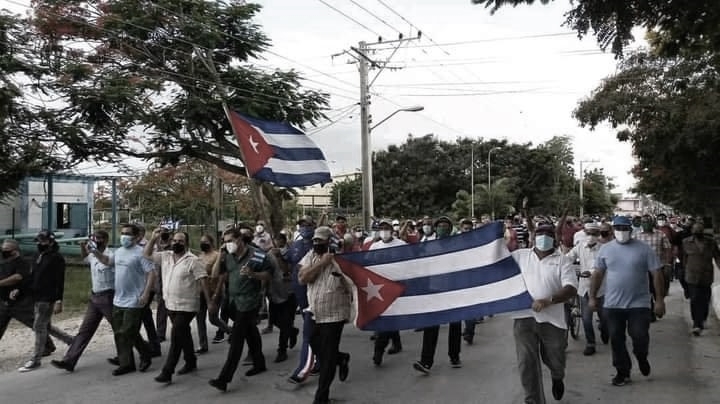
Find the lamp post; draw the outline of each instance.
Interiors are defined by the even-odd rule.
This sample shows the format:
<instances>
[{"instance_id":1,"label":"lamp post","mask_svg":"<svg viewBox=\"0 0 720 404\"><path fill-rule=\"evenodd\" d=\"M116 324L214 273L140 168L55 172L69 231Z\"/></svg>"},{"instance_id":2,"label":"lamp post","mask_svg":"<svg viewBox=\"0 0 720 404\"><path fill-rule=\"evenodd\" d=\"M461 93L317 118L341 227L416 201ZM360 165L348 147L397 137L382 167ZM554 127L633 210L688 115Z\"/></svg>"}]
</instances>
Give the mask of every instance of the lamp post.
<instances>
[{"instance_id":1,"label":"lamp post","mask_svg":"<svg viewBox=\"0 0 720 404\"><path fill-rule=\"evenodd\" d=\"M380 125L388 120L399 112L418 112L424 110L424 106L415 106L398 109L374 125L370 127L369 122L366 105L361 105L361 144L362 162L361 166L362 172L362 203L363 225L366 230L370 229L372 218L374 216L373 199L372 162L372 151L370 141L370 133Z\"/></svg>"},{"instance_id":2,"label":"lamp post","mask_svg":"<svg viewBox=\"0 0 720 404\"><path fill-rule=\"evenodd\" d=\"M488 165L488 195L491 211L491 220L495 220L494 203L492 194L491 183L491 153L496 150L500 150L500 147L492 147L488 152L487 167Z\"/></svg>"},{"instance_id":3,"label":"lamp post","mask_svg":"<svg viewBox=\"0 0 720 404\"><path fill-rule=\"evenodd\" d=\"M579 207L579 216L581 219L584 215L584 178L583 163L595 163L600 162L597 160L580 160L580 171L579 196L580 200Z\"/></svg>"}]
</instances>

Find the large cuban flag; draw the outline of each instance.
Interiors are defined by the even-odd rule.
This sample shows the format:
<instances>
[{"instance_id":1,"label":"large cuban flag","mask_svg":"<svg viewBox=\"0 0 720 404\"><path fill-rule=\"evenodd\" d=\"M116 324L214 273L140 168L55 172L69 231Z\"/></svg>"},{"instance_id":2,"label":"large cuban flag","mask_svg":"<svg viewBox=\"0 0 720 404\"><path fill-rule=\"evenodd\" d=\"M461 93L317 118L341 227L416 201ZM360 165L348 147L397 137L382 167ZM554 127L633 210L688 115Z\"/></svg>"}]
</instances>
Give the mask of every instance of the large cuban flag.
<instances>
[{"instance_id":1,"label":"large cuban flag","mask_svg":"<svg viewBox=\"0 0 720 404\"><path fill-rule=\"evenodd\" d=\"M242 115L233 111L228 111L228 115L239 146L242 151L248 173L251 177L264 182L268 182L285 187L301 187L316 184L324 184L332 181L328 165L323 153L312 140L301 131L285 122L269 121L257 119Z\"/></svg>"},{"instance_id":2,"label":"large cuban flag","mask_svg":"<svg viewBox=\"0 0 720 404\"><path fill-rule=\"evenodd\" d=\"M428 242L362 252L343 254L335 257L342 270L353 282L357 309L355 323L358 328L365 330L382 331L412 329L471 319L498 313L529 309L533 301L528 293L519 267L508 251L503 236L503 223L496 222L466 233Z\"/></svg>"}]
</instances>

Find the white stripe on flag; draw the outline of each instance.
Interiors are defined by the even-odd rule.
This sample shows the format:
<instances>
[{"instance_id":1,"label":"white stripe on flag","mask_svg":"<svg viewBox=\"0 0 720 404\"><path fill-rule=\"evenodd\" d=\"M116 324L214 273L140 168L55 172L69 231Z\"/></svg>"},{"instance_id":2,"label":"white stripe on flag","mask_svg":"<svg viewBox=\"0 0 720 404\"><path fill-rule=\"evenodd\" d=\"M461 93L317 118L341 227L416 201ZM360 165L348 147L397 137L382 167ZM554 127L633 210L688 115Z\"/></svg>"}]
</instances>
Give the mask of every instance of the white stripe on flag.
<instances>
[{"instance_id":1,"label":"white stripe on flag","mask_svg":"<svg viewBox=\"0 0 720 404\"><path fill-rule=\"evenodd\" d=\"M271 169L276 174L285 174L300 175L312 173L328 172L327 162L323 160L312 160L292 161L270 158L265 167Z\"/></svg>"},{"instance_id":2,"label":"white stripe on flag","mask_svg":"<svg viewBox=\"0 0 720 404\"><path fill-rule=\"evenodd\" d=\"M264 133L259 127L255 127L263 136L268 144L283 148L319 148L308 136L295 134L286 135L278 134L270 134Z\"/></svg>"},{"instance_id":3,"label":"white stripe on flag","mask_svg":"<svg viewBox=\"0 0 720 404\"><path fill-rule=\"evenodd\" d=\"M366 267L371 271L389 279L397 281L440 274L451 273L493 264L511 255L505 246L505 239L498 239L490 243L480 246L456 252L411 260Z\"/></svg>"},{"instance_id":4,"label":"white stripe on flag","mask_svg":"<svg viewBox=\"0 0 720 404\"><path fill-rule=\"evenodd\" d=\"M505 299L519 295L526 291L526 286L523 277L519 274L513 277L494 283L476 287L439 293L413 296L399 297L382 313L383 316L420 314L454 309Z\"/></svg>"}]
</instances>

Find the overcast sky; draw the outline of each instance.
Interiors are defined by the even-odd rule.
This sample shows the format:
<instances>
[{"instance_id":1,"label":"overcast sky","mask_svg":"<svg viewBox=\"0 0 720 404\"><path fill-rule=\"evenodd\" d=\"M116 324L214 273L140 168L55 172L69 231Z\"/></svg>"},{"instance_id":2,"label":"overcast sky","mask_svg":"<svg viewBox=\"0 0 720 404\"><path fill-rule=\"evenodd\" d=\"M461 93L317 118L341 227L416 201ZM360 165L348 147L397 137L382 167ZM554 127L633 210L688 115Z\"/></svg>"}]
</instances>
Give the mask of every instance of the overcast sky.
<instances>
[{"instance_id":1,"label":"overcast sky","mask_svg":"<svg viewBox=\"0 0 720 404\"><path fill-rule=\"evenodd\" d=\"M416 36L419 28L422 32L422 39L406 43L394 54L389 65L400 69L382 71L372 87L371 112L375 124L402 106L424 106L423 112L399 113L373 131L372 144L375 150L402 143L409 133L419 136L432 133L447 141L461 137L506 139L511 142L538 144L556 135L569 135L573 140L577 172L580 160L599 160L599 163L584 163L588 169L602 166L618 187L615 192L625 192L635 182L628 172L633 164L630 144L617 142L612 128L604 126L593 131L580 127L571 115L579 100L589 95L601 80L614 72L616 64L612 54L600 52L593 36L582 40L561 25L569 5L567 1L556 1L547 6L503 8L493 16L483 6L474 6L467 0L257 0L263 7L257 20L272 41L272 51L282 57L270 55L261 64L265 66L300 70L308 80L306 85L330 93L332 110L327 115L337 119L307 130L325 153L334 175L348 173L360 168L360 129L358 109L353 106L359 99L358 72L349 55L333 56L357 45L359 41L377 42L379 34L386 40L397 39L399 30L406 38ZM391 45L381 45L372 58L383 60L392 54ZM20 11L12 3L7 7Z\"/></svg>"}]
</instances>

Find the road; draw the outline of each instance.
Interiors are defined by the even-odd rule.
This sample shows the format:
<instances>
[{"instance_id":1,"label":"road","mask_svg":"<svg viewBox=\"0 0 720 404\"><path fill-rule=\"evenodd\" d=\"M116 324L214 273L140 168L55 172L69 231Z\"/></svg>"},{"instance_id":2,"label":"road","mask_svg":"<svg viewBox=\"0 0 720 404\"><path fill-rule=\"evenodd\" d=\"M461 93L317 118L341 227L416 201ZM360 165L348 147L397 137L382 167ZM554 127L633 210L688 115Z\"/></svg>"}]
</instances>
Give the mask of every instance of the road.
<instances>
[{"instance_id":1,"label":"road","mask_svg":"<svg viewBox=\"0 0 720 404\"><path fill-rule=\"evenodd\" d=\"M371 362L372 348L368 333L347 326L341 347L352 354L350 376L345 383L334 381L330 396L338 402L365 404L388 403L522 403L522 394L517 373L511 319L507 316L497 316L478 325L475 345L463 345L461 357L464 365L461 369L451 369L447 355L447 328L443 326L435 364L429 376L418 375L410 366L419 356L421 333L403 332L404 351L397 355L387 356L382 367L376 369ZM221 393L207 385L207 381L216 376L225 358L226 344L211 345L210 352L199 358L199 372L185 376L175 376L173 385L159 385L151 379L159 373L161 362L157 359L147 374L137 373L119 377L110 376L111 368L106 362L107 352L87 352L73 374L54 369L46 359L41 370L23 374L13 371L0 374L1 403L176 403L276 403L280 404L311 403L316 384L314 377L299 389L292 389L285 380L297 357L297 350L290 351L290 361L280 364L272 364L277 335L276 329L273 334L262 336L269 372L249 378L244 376L245 367L240 368L227 393ZM616 388L609 383L614 371L611 365L609 346L600 345L596 355L589 357L582 356L583 342L572 340L569 346L565 397L559 403L648 403L661 404L694 403L720 403L720 389L718 381L718 323L713 319L702 337L691 337L688 332L688 303L681 298L678 284L674 282L667 302L668 314L651 327L650 360L653 374L646 378L633 371L633 384ZM545 370L547 402L555 402L550 396L549 377Z\"/></svg>"}]
</instances>

